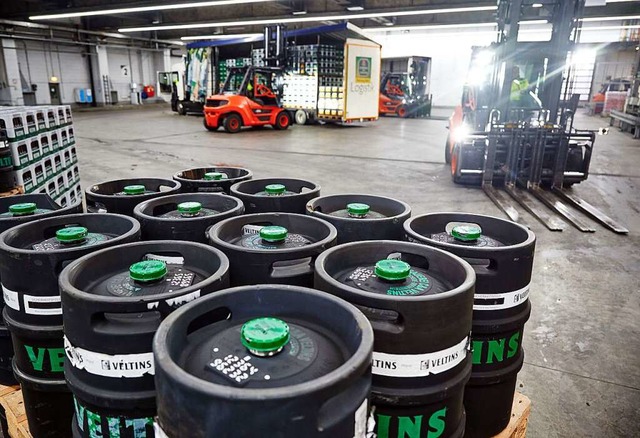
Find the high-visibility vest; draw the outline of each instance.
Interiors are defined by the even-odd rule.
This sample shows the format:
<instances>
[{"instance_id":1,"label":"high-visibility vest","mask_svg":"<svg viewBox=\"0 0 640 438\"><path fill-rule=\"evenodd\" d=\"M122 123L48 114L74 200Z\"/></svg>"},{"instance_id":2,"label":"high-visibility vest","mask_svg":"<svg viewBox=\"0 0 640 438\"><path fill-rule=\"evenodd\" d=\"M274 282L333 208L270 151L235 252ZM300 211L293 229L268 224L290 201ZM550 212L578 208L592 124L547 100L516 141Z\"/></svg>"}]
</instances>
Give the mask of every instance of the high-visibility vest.
<instances>
[{"instance_id":1,"label":"high-visibility vest","mask_svg":"<svg viewBox=\"0 0 640 438\"><path fill-rule=\"evenodd\" d=\"M511 91L510 100L514 102L519 102L521 98L522 92L526 91L529 87L529 82L525 79L513 79L511 86Z\"/></svg>"}]
</instances>

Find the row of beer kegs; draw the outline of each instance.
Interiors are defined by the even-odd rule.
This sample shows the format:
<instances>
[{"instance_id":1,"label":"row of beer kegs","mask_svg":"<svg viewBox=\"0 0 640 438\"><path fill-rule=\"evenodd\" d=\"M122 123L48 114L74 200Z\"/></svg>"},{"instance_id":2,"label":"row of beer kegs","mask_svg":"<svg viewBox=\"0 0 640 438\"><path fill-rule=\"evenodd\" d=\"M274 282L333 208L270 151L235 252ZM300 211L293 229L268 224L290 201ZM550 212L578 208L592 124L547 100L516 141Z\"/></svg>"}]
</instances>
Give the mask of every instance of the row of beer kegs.
<instances>
[{"instance_id":1,"label":"row of beer kegs","mask_svg":"<svg viewBox=\"0 0 640 438\"><path fill-rule=\"evenodd\" d=\"M360 194L321 195L318 184L291 178L254 179L248 169L215 166L181 171L172 180L155 178L109 181L86 189L86 214L81 203L61 209L44 194L0 199L0 277L3 289L5 326L0 327L0 371L5 384L15 377L20 384L33 437L325 437L491 437L509 423L517 375L523 363L523 330L531 309L528 297L535 243L534 234L520 225L494 217L463 213L431 213L413 217L407 203L386 197Z\"/></svg>"}]
</instances>

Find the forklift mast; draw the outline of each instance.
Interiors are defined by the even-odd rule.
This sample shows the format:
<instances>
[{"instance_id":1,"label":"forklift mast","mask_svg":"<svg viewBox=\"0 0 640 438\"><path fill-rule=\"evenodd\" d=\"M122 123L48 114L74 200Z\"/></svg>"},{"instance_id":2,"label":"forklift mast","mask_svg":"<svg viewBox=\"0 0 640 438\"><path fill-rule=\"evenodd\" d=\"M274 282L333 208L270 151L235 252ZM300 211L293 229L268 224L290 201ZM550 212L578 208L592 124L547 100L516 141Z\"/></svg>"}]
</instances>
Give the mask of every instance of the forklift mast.
<instances>
[{"instance_id":1,"label":"forklift mast","mask_svg":"<svg viewBox=\"0 0 640 438\"><path fill-rule=\"evenodd\" d=\"M286 27L282 25L275 25L271 26L266 26L264 30L264 41L265 45L264 49L265 53L265 61L267 66L277 67L285 65L286 55L286 42L285 35Z\"/></svg>"},{"instance_id":2,"label":"forklift mast","mask_svg":"<svg viewBox=\"0 0 640 438\"><path fill-rule=\"evenodd\" d=\"M580 32L580 22L578 18L582 16L586 0L498 0L497 22L498 28L498 40L494 47L494 68L491 85L494 105L492 109L498 109L501 121L518 121L518 112L510 98L513 81L519 79L514 76L514 68L528 64L527 78L544 108L549 114L549 120L553 123L562 123L561 113L562 109L561 101L569 101L569 87L565 87L563 96L563 88L565 69L569 53L574 52L576 41ZM538 42L522 42L518 40L521 21L545 19L551 24L551 36L548 41ZM533 7L534 3L542 4L542 7Z\"/></svg>"}]
</instances>

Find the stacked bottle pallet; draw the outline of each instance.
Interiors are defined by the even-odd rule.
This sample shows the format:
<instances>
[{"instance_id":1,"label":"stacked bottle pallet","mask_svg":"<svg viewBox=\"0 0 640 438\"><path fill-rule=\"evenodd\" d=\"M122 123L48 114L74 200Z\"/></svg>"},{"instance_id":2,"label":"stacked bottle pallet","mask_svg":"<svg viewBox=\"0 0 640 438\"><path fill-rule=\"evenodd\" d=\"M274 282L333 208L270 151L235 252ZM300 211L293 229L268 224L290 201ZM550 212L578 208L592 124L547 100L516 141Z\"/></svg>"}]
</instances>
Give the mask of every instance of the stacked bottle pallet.
<instances>
[{"instance_id":1,"label":"stacked bottle pallet","mask_svg":"<svg viewBox=\"0 0 640 438\"><path fill-rule=\"evenodd\" d=\"M344 47L325 45L320 45L319 50L319 87L318 112L321 117L342 117L344 110Z\"/></svg>"},{"instance_id":2,"label":"stacked bottle pallet","mask_svg":"<svg viewBox=\"0 0 640 438\"><path fill-rule=\"evenodd\" d=\"M0 110L0 138L5 137L11 149L13 164L12 176L15 187L20 187L26 193L47 193L61 206L69 205L81 196L75 139L71 109L68 105L54 106L24 107L10 107Z\"/></svg>"}]
</instances>

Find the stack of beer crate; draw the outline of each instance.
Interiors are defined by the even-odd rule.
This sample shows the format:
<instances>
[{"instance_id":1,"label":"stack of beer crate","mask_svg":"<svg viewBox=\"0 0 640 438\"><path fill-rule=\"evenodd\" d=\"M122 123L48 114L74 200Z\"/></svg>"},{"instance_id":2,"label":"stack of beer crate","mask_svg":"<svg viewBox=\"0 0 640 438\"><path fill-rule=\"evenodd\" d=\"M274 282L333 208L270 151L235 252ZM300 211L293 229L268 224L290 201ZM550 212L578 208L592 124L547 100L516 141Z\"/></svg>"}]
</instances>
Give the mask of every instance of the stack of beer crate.
<instances>
[{"instance_id":1,"label":"stack of beer crate","mask_svg":"<svg viewBox=\"0 0 640 438\"><path fill-rule=\"evenodd\" d=\"M73 203L82 196L79 180L79 173L71 108L66 104L56 106L16 107L0 108L0 138L4 133L11 148L13 160L13 177L15 187L21 188L24 193L48 193L61 207Z\"/></svg>"}]
</instances>

